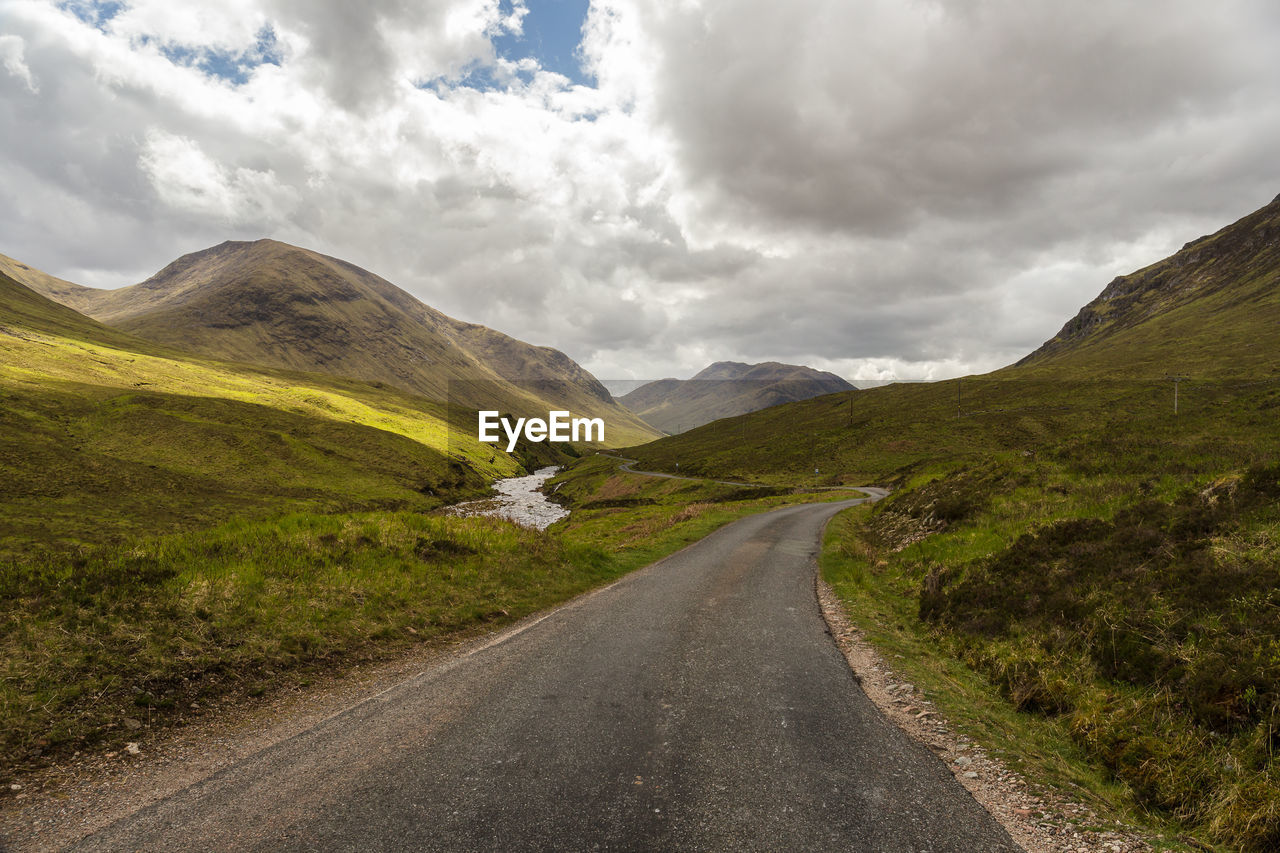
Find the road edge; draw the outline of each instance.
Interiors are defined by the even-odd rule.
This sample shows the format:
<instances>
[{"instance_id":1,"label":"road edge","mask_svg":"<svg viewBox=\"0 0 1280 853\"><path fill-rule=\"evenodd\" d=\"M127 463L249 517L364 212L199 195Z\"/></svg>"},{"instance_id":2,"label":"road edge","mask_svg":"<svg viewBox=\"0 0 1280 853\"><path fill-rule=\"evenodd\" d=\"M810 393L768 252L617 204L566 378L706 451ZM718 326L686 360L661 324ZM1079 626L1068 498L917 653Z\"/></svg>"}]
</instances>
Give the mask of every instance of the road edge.
<instances>
[{"instance_id":1,"label":"road edge","mask_svg":"<svg viewBox=\"0 0 1280 853\"><path fill-rule=\"evenodd\" d=\"M963 735L958 735L930 701L922 696L913 684L896 675L890 665L852 621L837 593L823 578L815 558L814 585L818 606L833 641L863 692L885 718L940 759L955 778L1004 829L1018 846L1029 853L1076 853L1085 849L1110 853L1150 853L1152 846L1139 835L1114 831L1081 833L1076 825L1101 823L1089 807L1041 790ZM825 538L825 525L818 550Z\"/></svg>"}]
</instances>

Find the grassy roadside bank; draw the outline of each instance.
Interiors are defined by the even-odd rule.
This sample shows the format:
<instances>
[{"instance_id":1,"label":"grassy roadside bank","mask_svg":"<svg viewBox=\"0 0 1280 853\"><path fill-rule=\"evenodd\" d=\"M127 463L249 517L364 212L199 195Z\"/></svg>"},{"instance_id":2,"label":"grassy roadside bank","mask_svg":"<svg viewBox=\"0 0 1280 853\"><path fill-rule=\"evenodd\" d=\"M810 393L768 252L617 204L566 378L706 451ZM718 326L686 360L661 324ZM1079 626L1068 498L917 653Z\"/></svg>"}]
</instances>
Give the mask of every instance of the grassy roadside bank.
<instances>
[{"instance_id":1,"label":"grassy roadside bank","mask_svg":"<svg viewBox=\"0 0 1280 853\"><path fill-rule=\"evenodd\" d=\"M1109 828L1124 824L1141 827L1158 849L1185 851L1193 849L1177 839L1180 829L1138 808L1126 788L1095 768L1058 722L1019 713L989 681L957 657L953 645L918 621L918 590L910 581L868 563L859 538L873 509L867 505L841 513L829 524L820 558L821 572L840 600L852 623L889 663L899 679L912 683L945 717L952 730L973 740L1009 769L1076 802L1089 806Z\"/></svg>"},{"instance_id":2,"label":"grassy roadside bank","mask_svg":"<svg viewBox=\"0 0 1280 853\"><path fill-rule=\"evenodd\" d=\"M1010 458L933 478L923 475L872 509L842 515L829 527L822 570L861 628L924 686L949 716L995 752L1010 742L1006 757L1035 777L1087 795L1100 813L1153 823L1171 837L1188 833L1204 842L1239 851L1275 850L1280 843L1280 797L1274 753L1280 668L1277 587L1280 469L1240 458L1236 471L1191 474L1175 455L1172 468L1140 490L1116 465L1083 470L1069 460Z\"/></svg>"},{"instance_id":3,"label":"grassy roadside bank","mask_svg":"<svg viewBox=\"0 0 1280 853\"><path fill-rule=\"evenodd\" d=\"M66 555L53 554L0 564L0 738L0 781L83 750L116 750L145 730L188 722L227 702L250 702L351 665L386 658L415 644L443 642L464 632L495 628L566 600L673 552L737 518L779 505L828 497L755 493L723 486L656 479L618 472L614 461L591 456L559 476L561 498L574 507L571 517L543 534L487 518L460 518L404 512L365 512L334 515L294 514L272 520L242 520L199 531L136 540Z\"/></svg>"}]
</instances>

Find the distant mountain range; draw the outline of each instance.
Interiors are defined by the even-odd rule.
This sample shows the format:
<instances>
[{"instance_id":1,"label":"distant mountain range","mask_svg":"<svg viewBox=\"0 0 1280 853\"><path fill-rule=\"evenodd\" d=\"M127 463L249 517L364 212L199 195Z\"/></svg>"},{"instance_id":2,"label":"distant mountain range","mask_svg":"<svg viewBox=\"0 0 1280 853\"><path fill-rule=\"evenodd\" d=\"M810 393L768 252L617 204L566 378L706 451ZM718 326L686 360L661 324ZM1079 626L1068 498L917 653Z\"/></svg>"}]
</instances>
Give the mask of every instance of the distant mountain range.
<instances>
[{"instance_id":1,"label":"distant mountain range","mask_svg":"<svg viewBox=\"0 0 1280 853\"><path fill-rule=\"evenodd\" d=\"M1070 373L1077 376L1153 378L1176 373L1211 379L1241 376L1274 377L1280 374L1280 363L1276 356L1276 338L1280 328L1280 200L1279 196L1269 204L1213 234L1191 241L1171 257L1114 280L1044 345L1002 373Z\"/></svg>"},{"instance_id":2,"label":"distant mountain range","mask_svg":"<svg viewBox=\"0 0 1280 853\"><path fill-rule=\"evenodd\" d=\"M735 362L715 362L688 380L666 379L648 383L620 397L618 401L650 424L670 434L676 434L722 418L737 416L773 406L842 391L856 390L853 385L833 374L802 366L770 362L752 365Z\"/></svg>"},{"instance_id":3,"label":"distant mountain range","mask_svg":"<svg viewBox=\"0 0 1280 853\"><path fill-rule=\"evenodd\" d=\"M142 283L114 290L91 289L62 280L0 255L0 270L33 290L112 327L147 340L218 359L381 382L436 400L531 415L557 408L607 419L610 443L633 443L655 436L655 431L620 405L592 375L559 350L527 344L489 328L449 318L384 279L347 262L273 240L226 243L181 257Z\"/></svg>"}]
</instances>

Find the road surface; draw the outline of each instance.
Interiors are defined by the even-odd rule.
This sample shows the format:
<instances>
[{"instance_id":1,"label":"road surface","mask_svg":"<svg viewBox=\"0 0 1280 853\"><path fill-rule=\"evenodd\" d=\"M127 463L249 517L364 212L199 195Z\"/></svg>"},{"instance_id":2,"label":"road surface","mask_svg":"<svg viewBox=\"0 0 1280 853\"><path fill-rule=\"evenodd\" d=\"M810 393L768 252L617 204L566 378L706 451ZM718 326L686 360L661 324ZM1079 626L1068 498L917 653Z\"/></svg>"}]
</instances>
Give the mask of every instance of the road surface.
<instances>
[{"instance_id":1,"label":"road surface","mask_svg":"<svg viewBox=\"0 0 1280 853\"><path fill-rule=\"evenodd\" d=\"M80 841L77 850L510 851L514 850L843 851L1014 851L1018 849L932 754L888 723L862 693L826 630L814 594L814 557L824 522L858 500L784 508L738 521L677 554L516 628Z\"/></svg>"},{"instance_id":2,"label":"road surface","mask_svg":"<svg viewBox=\"0 0 1280 853\"><path fill-rule=\"evenodd\" d=\"M660 472L634 469L634 465L639 464L639 460L623 457L603 451L597 451L597 455L604 456L621 462L619 469L630 473L658 478L700 482L706 482L723 485L748 487L753 488L767 488L764 484L721 480L702 477L694 477Z\"/></svg>"}]
</instances>

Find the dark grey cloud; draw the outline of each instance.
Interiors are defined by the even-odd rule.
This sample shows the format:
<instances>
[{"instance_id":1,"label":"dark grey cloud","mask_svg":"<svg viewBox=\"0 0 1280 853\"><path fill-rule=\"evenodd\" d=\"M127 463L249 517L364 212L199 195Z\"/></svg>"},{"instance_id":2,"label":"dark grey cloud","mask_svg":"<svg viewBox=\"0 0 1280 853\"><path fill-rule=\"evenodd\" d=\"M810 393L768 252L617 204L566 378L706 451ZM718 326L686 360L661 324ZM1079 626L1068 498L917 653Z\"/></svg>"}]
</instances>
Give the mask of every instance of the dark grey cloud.
<instances>
[{"instance_id":1,"label":"dark grey cloud","mask_svg":"<svg viewBox=\"0 0 1280 853\"><path fill-rule=\"evenodd\" d=\"M482 29L459 31L449 17L465 5L444 0L364 0L358 3L330 0L265 0L262 10L277 26L302 38L305 48L296 59L305 70L305 81L320 86L340 108L365 115L383 109L395 98L394 83L426 84L438 78L461 75L472 62L494 58L493 46ZM412 50L405 50L407 40Z\"/></svg>"},{"instance_id":2,"label":"dark grey cloud","mask_svg":"<svg viewBox=\"0 0 1280 853\"><path fill-rule=\"evenodd\" d=\"M1225 115L1240 120L1239 97L1267 97L1262 75L1276 70L1273 15L1263 3L1165 3L1129 2L1088 9L1041 0L963 3L811 2L806 15L790 4L747 0L667 16L654 26L666 50L656 98L663 121L673 129L688 180L713 192L716 212L836 231L884 235L908 233L933 218L1002 217L1049 201L1055 186L1085 177L1100 192L1114 176L1108 167L1136 151L1158 149L1160 135Z\"/></svg>"}]
</instances>

